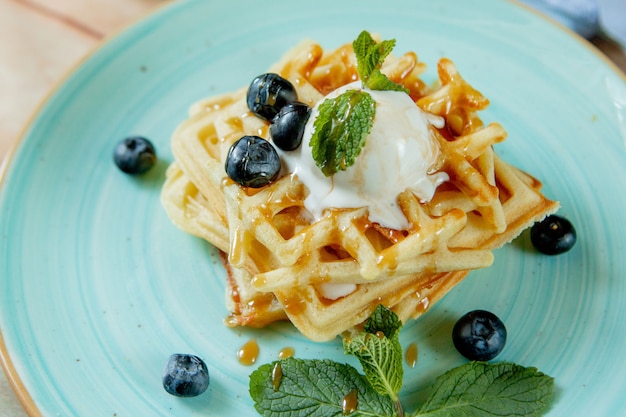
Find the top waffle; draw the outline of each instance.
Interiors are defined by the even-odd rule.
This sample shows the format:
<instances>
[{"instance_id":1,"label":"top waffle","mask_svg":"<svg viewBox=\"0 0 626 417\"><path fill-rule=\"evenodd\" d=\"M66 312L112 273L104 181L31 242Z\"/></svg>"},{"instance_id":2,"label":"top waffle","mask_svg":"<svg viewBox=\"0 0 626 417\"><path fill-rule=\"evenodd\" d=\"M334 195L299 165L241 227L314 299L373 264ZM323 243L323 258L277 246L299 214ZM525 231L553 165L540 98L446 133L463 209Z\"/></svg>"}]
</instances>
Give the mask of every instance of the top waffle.
<instances>
[{"instance_id":1,"label":"top waffle","mask_svg":"<svg viewBox=\"0 0 626 417\"><path fill-rule=\"evenodd\" d=\"M192 107L190 117L173 133L172 146L176 161L169 171L162 198L169 215L180 228L206 239L228 255L228 265L245 300L268 305L264 317L257 309L245 318L241 302L235 313L235 324L262 324L286 316L305 334L314 339L327 339L366 318L367 307L384 297L373 289L390 294L401 288L424 289L439 285L448 291L468 270L490 266L493 259L491 250L513 239L525 228L556 209L558 205L541 195L539 181L499 160L492 147L506 138L506 132L498 123L484 125L477 113L488 106L488 100L464 80L450 60L442 59L438 65L439 83L429 88L419 77L425 68L412 52L399 57L388 57L382 71L392 80L406 87L420 109L445 118L445 127L432 130L442 153L435 169L447 173L450 180L439 186L431 202L422 202L409 190L398 195L398 203L410 226L405 231L386 228L369 220L367 208L331 209L315 221L303 206L310 191L294 175L286 175L262 189L245 189L226 178L224 163L230 145L244 135L256 135L268 138L268 123L252 115L247 108L244 89L197 103ZM285 55L271 70L291 81L298 91L299 100L312 106L330 92L357 79L357 69L350 44L327 53L314 42L304 42ZM319 287L328 284L355 284L357 289L342 300L323 300ZM341 317L342 324L330 325L350 308L357 311L352 320ZM295 300L313 307L292 309ZM334 312L332 305L339 306L343 302L348 304ZM395 299L394 306L409 293Z\"/></svg>"}]
</instances>

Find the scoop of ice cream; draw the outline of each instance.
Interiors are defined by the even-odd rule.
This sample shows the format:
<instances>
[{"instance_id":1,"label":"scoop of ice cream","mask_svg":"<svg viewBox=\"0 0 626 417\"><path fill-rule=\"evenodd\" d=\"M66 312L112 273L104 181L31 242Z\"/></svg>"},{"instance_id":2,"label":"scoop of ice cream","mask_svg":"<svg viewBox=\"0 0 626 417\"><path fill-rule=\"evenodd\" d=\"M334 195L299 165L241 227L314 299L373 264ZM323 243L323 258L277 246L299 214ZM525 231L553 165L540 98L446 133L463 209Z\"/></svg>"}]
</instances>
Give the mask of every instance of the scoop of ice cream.
<instances>
[{"instance_id":1,"label":"scoop of ice cream","mask_svg":"<svg viewBox=\"0 0 626 417\"><path fill-rule=\"evenodd\" d=\"M364 146L353 165L329 177L325 176L314 161L309 143L314 131L314 122L319 112L318 107L324 99L313 108L305 129L302 144L296 151L280 152L284 168L298 177L308 188L310 192L304 203L306 208L317 219L321 217L326 208L354 208L367 207L369 211L369 220L394 229L407 229L409 224L397 203L398 194L409 188L421 201L429 201L440 184L449 178L444 172L431 172L439 156L439 147L432 134L430 124L441 128L444 122L442 118L427 113L420 109L406 93L395 91L364 90L370 94L376 103L376 111L372 127ZM361 90L361 82L356 82L337 89L325 98L334 98L348 90Z\"/></svg>"}]
</instances>

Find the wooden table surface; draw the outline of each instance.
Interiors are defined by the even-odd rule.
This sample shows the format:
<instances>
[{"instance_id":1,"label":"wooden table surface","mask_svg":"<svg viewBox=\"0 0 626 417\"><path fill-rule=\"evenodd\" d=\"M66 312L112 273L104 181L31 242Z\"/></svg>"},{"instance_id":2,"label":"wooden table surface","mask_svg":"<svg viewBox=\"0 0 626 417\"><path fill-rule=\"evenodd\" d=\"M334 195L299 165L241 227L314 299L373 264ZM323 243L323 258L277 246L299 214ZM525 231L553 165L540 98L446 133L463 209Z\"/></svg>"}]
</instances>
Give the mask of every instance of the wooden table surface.
<instances>
[{"instance_id":1,"label":"wooden table surface","mask_svg":"<svg viewBox=\"0 0 626 417\"><path fill-rule=\"evenodd\" d=\"M22 130L47 94L79 61L108 37L172 0L0 0L0 90L2 97L0 101L0 161L7 156ZM26 415L4 375L0 371L0 417L22 417ZM619 46L605 39L593 39L594 44L612 59L622 71L626 72L626 56Z\"/></svg>"}]
</instances>

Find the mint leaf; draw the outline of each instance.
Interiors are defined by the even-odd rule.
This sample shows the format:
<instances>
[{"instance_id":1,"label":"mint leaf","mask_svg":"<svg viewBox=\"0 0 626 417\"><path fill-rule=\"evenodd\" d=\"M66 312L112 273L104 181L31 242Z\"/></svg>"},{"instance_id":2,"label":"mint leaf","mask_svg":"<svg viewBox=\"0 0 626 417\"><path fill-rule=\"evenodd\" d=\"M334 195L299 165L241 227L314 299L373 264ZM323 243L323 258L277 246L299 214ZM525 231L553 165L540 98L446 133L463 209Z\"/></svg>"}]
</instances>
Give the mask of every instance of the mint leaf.
<instances>
[{"instance_id":1,"label":"mint leaf","mask_svg":"<svg viewBox=\"0 0 626 417\"><path fill-rule=\"evenodd\" d=\"M363 376L353 367L328 360L310 360L290 358L261 366L250 375L250 392L256 410L263 416L282 417L303 417L312 415L334 417L342 416L344 411L342 404L345 397L356 389L356 409L350 416L361 416L384 417L395 416L394 406L390 399L375 392ZM273 375L273 369L279 364L282 375L277 382Z\"/></svg>"},{"instance_id":2,"label":"mint leaf","mask_svg":"<svg viewBox=\"0 0 626 417\"><path fill-rule=\"evenodd\" d=\"M395 44L395 39L382 41L378 44L367 31L362 31L353 43L353 48L357 61L357 71L364 86L372 90L386 90L403 91L409 93L405 87L390 80L380 71L385 59L391 52Z\"/></svg>"},{"instance_id":3,"label":"mint leaf","mask_svg":"<svg viewBox=\"0 0 626 417\"><path fill-rule=\"evenodd\" d=\"M395 40L388 40L377 43L376 42L367 31L362 31L353 42L353 48L357 61L357 70L360 78L365 84L372 73L381 67L385 59L391 52L395 44Z\"/></svg>"},{"instance_id":4,"label":"mint leaf","mask_svg":"<svg viewBox=\"0 0 626 417\"><path fill-rule=\"evenodd\" d=\"M353 164L365 143L366 138L371 129L375 112L375 101L368 93L357 90L348 90L336 98L328 99L321 103L318 109L319 113L314 123L314 132L309 144L312 148L312 154L317 166L321 169L325 176L331 176L337 172L346 169Z\"/></svg>"},{"instance_id":5,"label":"mint leaf","mask_svg":"<svg viewBox=\"0 0 626 417\"><path fill-rule=\"evenodd\" d=\"M403 325L402 322L394 312L382 305L378 305L377 307L365 323L364 326L364 330L368 333L376 334L377 332L382 331L386 337L391 339L398 335L399 331Z\"/></svg>"},{"instance_id":6,"label":"mint leaf","mask_svg":"<svg viewBox=\"0 0 626 417\"><path fill-rule=\"evenodd\" d=\"M507 416L511 415L528 416L540 416L549 408L552 398L554 382L553 378L540 372L535 368L527 368L511 363L503 363L489 364L482 362L471 362L446 372L435 381L434 391L414 416L422 416L439 417L455 415L470 417Z\"/></svg>"},{"instance_id":7,"label":"mint leaf","mask_svg":"<svg viewBox=\"0 0 626 417\"><path fill-rule=\"evenodd\" d=\"M314 124L314 132L309 143L312 148L312 154L317 166L321 169L325 176L329 177L340 171L345 170L353 164L365 144L366 139L372 127L376 108L376 101L366 91L349 90L335 98L326 100L320 104ZM353 48L357 61L357 70L363 85L371 90L389 90L409 92L405 87L390 80L380 71L385 59L391 52L395 44L395 40L388 40L377 43L367 31L362 31L353 43Z\"/></svg>"},{"instance_id":8,"label":"mint leaf","mask_svg":"<svg viewBox=\"0 0 626 417\"><path fill-rule=\"evenodd\" d=\"M367 87L372 90L384 90L399 91L408 93L410 91L403 86L394 82L389 79L381 72L377 68L371 75L368 80Z\"/></svg>"},{"instance_id":9,"label":"mint leaf","mask_svg":"<svg viewBox=\"0 0 626 417\"><path fill-rule=\"evenodd\" d=\"M401 388L404 374L402 363L402 348L400 344L398 334L402 324L395 313L380 304L364 326L365 331L344 340L344 353L356 355L361 364L368 381L379 394L388 395L393 401L398 401L398 393Z\"/></svg>"},{"instance_id":10,"label":"mint leaf","mask_svg":"<svg viewBox=\"0 0 626 417\"><path fill-rule=\"evenodd\" d=\"M398 398L397 394L401 387L403 378L402 357L402 349L392 340L383 335L378 336L370 333L365 333L344 341L344 349L345 353L355 355L361 363L367 379L374 389L380 394L390 396L394 401Z\"/></svg>"},{"instance_id":11,"label":"mint leaf","mask_svg":"<svg viewBox=\"0 0 626 417\"><path fill-rule=\"evenodd\" d=\"M344 348L347 354L354 354L359 360L365 372L365 377L351 366L327 360L310 360L290 358L261 366L250 375L250 393L256 410L262 415L268 417L301 417L313 415L336 417L345 415L379 417L401 417L405 415L398 396L403 377L402 352L398 336L402 323L394 312L380 305L364 324L363 331L344 337ZM431 396L411 417L438 417L461 416L465 417L542 416L549 408L552 400L554 385L554 379L531 367L527 368L511 363L498 363L470 362L447 372L436 379ZM354 409L344 406L350 402Z\"/></svg>"}]
</instances>

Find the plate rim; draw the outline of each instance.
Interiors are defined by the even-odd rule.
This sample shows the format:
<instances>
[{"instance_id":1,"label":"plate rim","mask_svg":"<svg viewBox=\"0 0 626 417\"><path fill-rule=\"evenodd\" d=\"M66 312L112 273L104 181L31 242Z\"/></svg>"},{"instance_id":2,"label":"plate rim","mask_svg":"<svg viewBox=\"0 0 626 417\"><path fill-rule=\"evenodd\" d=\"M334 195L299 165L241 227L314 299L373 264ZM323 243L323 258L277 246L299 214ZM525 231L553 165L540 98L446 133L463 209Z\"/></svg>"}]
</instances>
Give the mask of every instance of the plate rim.
<instances>
[{"instance_id":1,"label":"plate rim","mask_svg":"<svg viewBox=\"0 0 626 417\"><path fill-rule=\"evenodd\" d=\"M19 162L17 155L20 148L27 139L30 128L43 112L62 87L75 75L78 70L113 41L123 36L136 26L146 24L160 15L169 13L178 8L184 8L198 0L190 0L177 2L172 1L158 5L143 15L133 19L102 39L66 70L63 74L48 90L44 96L34 108L15 139L9 148L0 165L0 191L6 186L7 179L10 169ZM3 329L0 327L0 366L13 392L29 417L39 417L43 416L32 396L15 367L5 342ZM594 54L605 67L613 72L626 84L626 73L619 68L615 62L589 41L560 22L525 3L520 0L503 0L512 6L523 9L548 24L563 32L583 47Z\"/></svg>"}]
</instances>

